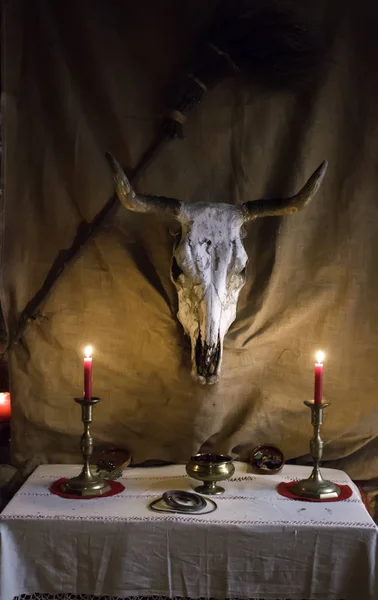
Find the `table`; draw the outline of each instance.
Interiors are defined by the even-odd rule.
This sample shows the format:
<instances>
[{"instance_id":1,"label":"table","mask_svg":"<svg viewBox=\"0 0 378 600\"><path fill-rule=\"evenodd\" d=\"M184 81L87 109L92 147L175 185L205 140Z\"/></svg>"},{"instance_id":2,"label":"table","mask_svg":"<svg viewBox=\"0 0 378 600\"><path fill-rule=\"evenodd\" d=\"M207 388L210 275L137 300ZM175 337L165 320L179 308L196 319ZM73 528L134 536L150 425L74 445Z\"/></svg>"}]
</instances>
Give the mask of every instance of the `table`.
<instances>
[{"instance_id":1,"label":"table","mask_svg":"<svg viewBox=\"0 0 378 600\"><path fill-rule=\"evenodd\" d=\"M377 555L377 528L363 505L357 488L343 471L323 469L323 474L337 483L350 485L354 491L351 499L336 503L313 503L291 500L278 495L275 489L279 482L308 476L311 468L286 465L281 473L274 475L253 475L246 464L235 462L235 475L225 484L226 492L215 498L219 508L211 514L201 516L157 513L148 510L148 503L168 489L190 490L195 482L187 478L184 465L129 469L124 472L122 482L126 487L125 491L114 497L85 500L64 499L50 494L48 487L56 478L77 475L81 467L72 465L45 465L38 467L0 515L1 551L1 600L22 599L71 599L84 594L92 599L106 595L109 600L124 598L186 598L292 600L373 600L378 598Z\"/></svg>"}]
</instances>

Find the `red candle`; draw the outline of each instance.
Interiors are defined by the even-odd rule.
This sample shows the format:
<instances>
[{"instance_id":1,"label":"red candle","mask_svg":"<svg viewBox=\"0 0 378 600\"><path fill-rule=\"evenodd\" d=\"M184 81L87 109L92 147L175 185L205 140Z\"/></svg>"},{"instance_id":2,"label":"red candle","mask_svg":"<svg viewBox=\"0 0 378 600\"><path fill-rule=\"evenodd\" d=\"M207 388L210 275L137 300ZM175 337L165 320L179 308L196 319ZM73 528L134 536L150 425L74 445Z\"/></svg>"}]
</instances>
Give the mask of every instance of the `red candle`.
<instances>
[{"instance_id":1,"label":"red candle","mask_svg":"<svg viewBox=\"0 0 378 600\"><path fill-rule=\"evenodd\" d=\"M11 404L10 393L8 392L1 392L0 395L0 422L9 421L11 416Z\"/></svg>"},{"instance_id":2,"label":"red candle","mask_svg":"<svg viewBox=\"0 0 378 600\"><path fill-rule=\"evenodd\" d=\"M315 372L314 391L314 404L322 404L322 398L323 376L323 366L324 354L322 351L318 351L316 354Z\"/></svg>"},{"instance_id":3,"label":"red candle","mask_svg":"<svg viewBox=\"0 0 378 600\"><path fill-rule=\"evenodd\" d=\"M85 349L84 368L84 398L89 401L92 397L92 351L93 351L91 346L87 346Z\"/></svg>"}]
</instances>

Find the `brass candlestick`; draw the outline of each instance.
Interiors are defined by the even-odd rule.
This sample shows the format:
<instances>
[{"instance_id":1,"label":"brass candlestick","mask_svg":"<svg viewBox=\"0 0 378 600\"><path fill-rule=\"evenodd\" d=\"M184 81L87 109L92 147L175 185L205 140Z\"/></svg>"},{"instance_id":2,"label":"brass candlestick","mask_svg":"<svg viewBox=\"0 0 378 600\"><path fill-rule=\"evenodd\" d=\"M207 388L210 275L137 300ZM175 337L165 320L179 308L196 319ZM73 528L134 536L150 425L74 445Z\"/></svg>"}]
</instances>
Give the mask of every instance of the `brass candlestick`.
<instances>
[{"instance_id":1,"label":"brass candlestick","mask_svg":"<svg viewBox=\"0 0 378 600\"><path fill-rule=\"evenodd\" d=\"M111 490L106 480L100 478L93 473L90 466L90 460L93 450L93 438L90 429L90 423L92 422L93 406L99 402L100 398L93 397L89 400L82 397L75 398L75 402L81 405L82 409L82 421L84 425L84 432L81 438L81 448L84 464L81 473L77 476L70 479L61 486L63 493L81 496L91 496L104 494Z\"/></svg>"},{"instance_id":2,"label":"brass candlestick","mask_svg":"<svg viewBox=\"0 0 378 600\"><path fill-rule=\"evenodd\" d=\"M291 489L292 493L296 495L304 498L323 499L327 499L339 497L341 491L339 487L332 482L324 479L320 471L320 463L323 452L323 441L320 436L320 427L322 423L323 411L331 403L322 403L318 404L306 401L303 403L311 409L311 422L314 429L314 433L310 443L310 450L314 463L313 471L308 479L298 481Z\"/></svg>"}]
</instances>

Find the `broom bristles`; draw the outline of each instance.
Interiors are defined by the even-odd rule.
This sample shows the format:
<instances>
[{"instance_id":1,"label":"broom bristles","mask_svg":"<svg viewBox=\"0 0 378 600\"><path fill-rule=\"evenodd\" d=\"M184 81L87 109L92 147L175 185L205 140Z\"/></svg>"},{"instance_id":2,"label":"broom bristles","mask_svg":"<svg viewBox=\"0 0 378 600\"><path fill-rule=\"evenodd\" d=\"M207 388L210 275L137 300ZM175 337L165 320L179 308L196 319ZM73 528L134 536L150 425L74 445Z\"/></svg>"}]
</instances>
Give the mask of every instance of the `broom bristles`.
<instances>
[{"instance_id":1,"label":"broom bristles","mask_svg":"<svg viewBox=\"0 0 378 600\"><path fill-rule=\"evenodd\" d=\"M276 88L294 88L305 85L314 74L314 70L319 66L324 49L321 37L315 29L299 18L294 10L276 2L266 2L258 8L250 8L251 3L242 11L229 14L226 18L216 23L209 33L211 39L225 50L240 68L244 74L260 81L263 85Z\"/></svg>"},{"instance_id":2,"label":"broom bristles","mask_svg":"<svg viewBox=\"0 0 378 600\"><path fill-rule=\"evenodd\" d=\"M293 9L285 8L276 2L265 2L256 7L256 2L244 2L242 8L235 8L236 0L230 0L230 4L222 4L223 12L217 18L206 34L205 41L196 55L189 74L185 78L173 103L174 111L167 115L163 123L164 132L172 138L183 136L183 122L194 106L201 101L206 90L221 80L239 73L267 87L275 89L295 89L305 86L314 76L320 64L324 49L320 36L311 28L299 19Z\"/></svg>"}]
</instances>

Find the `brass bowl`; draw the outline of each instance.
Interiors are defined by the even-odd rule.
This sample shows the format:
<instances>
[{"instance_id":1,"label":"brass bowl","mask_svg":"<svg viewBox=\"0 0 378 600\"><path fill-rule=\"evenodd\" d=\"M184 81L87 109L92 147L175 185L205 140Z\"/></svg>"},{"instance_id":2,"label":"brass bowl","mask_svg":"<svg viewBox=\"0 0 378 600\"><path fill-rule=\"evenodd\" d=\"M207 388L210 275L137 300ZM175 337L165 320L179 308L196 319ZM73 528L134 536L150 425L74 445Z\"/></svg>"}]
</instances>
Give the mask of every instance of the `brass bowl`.
<instances>
[{"instance_id":1,"label":"brass bowl","mask_svg":"<svg viewBox=\"0 0 378 600\"><path fill-rule=\"evenodd\" d=\"M217 482L231 478L235 470L233 460L230 456L219 454L202 453L192 456L189 462L186 466L186 471L189 476L198 480L203 481L203 485L195 488L196 492L209 495L220 494L225 491L223 487L217 485Z\"/></svg>"},{"instance_id":2,"label":"brass bowl","mask_svg":"<svg viewBox=\"0 0 378 600\"><path fill-rule=\"evenodd\" d=\"M116 470L124 471L128 467L131 461L131 452L125 448L112 447L94 452L92 456L92 462L97 465L97 470L100 471L112 472Z\"/></svg>"}]
</instances>

